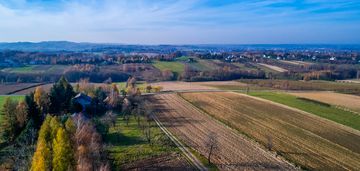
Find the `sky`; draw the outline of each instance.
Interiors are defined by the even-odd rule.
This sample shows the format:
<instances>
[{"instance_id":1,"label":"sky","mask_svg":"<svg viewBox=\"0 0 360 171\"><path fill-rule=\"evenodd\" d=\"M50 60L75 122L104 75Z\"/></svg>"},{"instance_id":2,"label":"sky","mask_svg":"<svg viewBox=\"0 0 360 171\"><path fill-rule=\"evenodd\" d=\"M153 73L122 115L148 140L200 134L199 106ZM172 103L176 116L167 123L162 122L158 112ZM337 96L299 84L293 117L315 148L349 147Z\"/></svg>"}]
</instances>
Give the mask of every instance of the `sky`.
<instances>
[{"instance_id":1,"label":"sky","mask_svg":"<svg viewBox=\"0 0 360 171\"><path fill-rule=\"evenodd\" d=\"M0 42L6 42L29 41L33 42L46 41L64 41L106 43L145 44L317 44L321 43L328 44L360 44L360 0L155 0L46 0L0 0Z\"/></svg>"}]
</instances>

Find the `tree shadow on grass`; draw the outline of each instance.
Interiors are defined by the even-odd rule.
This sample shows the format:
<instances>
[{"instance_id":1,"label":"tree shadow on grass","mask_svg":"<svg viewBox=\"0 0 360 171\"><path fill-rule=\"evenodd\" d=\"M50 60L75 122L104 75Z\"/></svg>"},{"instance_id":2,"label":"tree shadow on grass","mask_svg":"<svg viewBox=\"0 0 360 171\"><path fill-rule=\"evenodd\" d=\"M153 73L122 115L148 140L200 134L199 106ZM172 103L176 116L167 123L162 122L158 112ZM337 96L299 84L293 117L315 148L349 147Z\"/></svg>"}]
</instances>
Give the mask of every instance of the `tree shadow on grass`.
<instances>
[{"instance_id":1,"label":"tree shadow on grass","mask_svg":"<svg viewBox=\"0 0 360 171\"><path fill-rule=\"evenodd\" d=\"M117 146L128 146L130 145L143 144L147 142L142 139L142 138L134 136L125 136L122 134L118 132L114 132L112 133L108 133L106 137L105 137L107 142L110 144Z\"/></svg>"}]
</instances>

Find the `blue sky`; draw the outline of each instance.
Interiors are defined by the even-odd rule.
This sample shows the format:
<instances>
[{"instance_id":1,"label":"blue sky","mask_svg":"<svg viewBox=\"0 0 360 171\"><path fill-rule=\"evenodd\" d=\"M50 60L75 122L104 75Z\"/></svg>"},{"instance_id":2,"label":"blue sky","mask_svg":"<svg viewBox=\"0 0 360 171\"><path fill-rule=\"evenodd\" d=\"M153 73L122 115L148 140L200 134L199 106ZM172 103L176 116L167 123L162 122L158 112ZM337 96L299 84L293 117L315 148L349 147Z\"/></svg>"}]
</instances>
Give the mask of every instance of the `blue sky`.
<instances>
[{"instance_id":1,"label":"blue sky","mask_svg":"<svg viewBox=\"0 0 360 171\"><path fill-rule=\"evenodd\" d=\"M122 43L131 44L225 44L310 43L360 43L360 0L354 0L232 0L116 0L42 0L0 0L0 42L29 41L41 41L64 40L82 42Z\"/></svg>"}]
</instances>

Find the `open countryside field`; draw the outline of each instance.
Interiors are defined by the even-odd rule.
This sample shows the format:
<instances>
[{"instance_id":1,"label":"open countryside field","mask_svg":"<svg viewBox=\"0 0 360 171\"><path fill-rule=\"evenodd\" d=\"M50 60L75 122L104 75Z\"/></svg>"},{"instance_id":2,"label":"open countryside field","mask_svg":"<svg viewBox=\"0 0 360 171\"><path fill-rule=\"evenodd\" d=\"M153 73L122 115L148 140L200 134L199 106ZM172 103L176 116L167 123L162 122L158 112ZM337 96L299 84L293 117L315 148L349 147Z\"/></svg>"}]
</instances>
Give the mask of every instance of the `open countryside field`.
<instances>
[{"instance_id":1,"label":"open countryside field","mask_svg":"<svg viewBox=\"0 0 360 171\"><path fill-rule=\"evenodd\" d=\"M201 82L184 82L179 81L175 82L160 82L148 84L154 86L159 86L163 87L163 90L161 91L171 91L188 90L207 90L216 89L211 87L203 85L202 84Z\"/></svg>"},{"instance_id":2,"label":"open countryside field","mask_svg":"<svg viewBox=\"0 0 360 171\"><path fill-rule=\"evenodd\" d=\"M360 135L359 131L341 125L316 116L276 104L272 102L241 94L229 92L210 92L208 93L182 93L181 96L210 115L245 134L266 146L271 142L273 150L290 161L304 168L314 170L360 170L360 164Z\"/></svg>"},{"instance_id":3,"label":"open countryside field","mask_svg":"<svg viewBox=\"0 0 360 171\"><path fill-rule=\"evenodd\" d=\"M258 64L262 66L263 66L269 69L279 72L286 72L289 71L285 69L277 66L267 64L261 63Z\"/></svg>"},{"instance_id":4,"label":"open countryside field","mask_svg":"<svg viewBox=\"0 0 360 171\"><path fill-rule=\"evenodd\" d=\"M137 124L136 118L130 117L128 125L120 115L118 115L115 125L110 128L109 132L105 138L105 141L107 145L107 152L109 153L109 157L114 169L119 170L135 170L139 169L152 170L156 169L161 170L193 170L192 166L190 165L177 148L156 125L154 122L151 125L152 144L148 143L144 137L143 132Z\"/></svg>"},{"instance_id":5,"label":"open countryside field","mask_svg":"<svg viewBox=\"0 0 360 171\"><path fill-rule=\"evenodd\" d=\"M8 68L2 69L3 72L18 73L62 73L70 66L64 65L30 65L28 66L20 67Z\"/></svg>"},{"instance_id":6,"label":"open countryside field","mask_svg":"<svg viewBox=\"0 0 360 171\"><path fill-rule=\"evenodd\" d=\"M298 97L306 98L331 104L332 105L348 108L349 109L358 112L360 112L360 96L350 95L346 94L342 94L333 92L323 91L325 92L291 92L290 94L294 95Z\"/></svg>"},{"instance_id":7,"label":"open countryside field","mask_svg":"<svg viewBox=\"0 0 360 171\"><path fill-rule=\"evenodd\" d=\"M160 61L155 61L153 64L155 67L162 71L167 70L169 70L177 74L181 74L184 70L184 64L180 62L176 62Z\"/></svg>"},{"instance_id":8,"label":"open countryside field","mask_svg":"<svg viewBox=\"0 0 360 171\"><path fill-rule=\"evenodd\" d=\"M289 64L298 65L304 66L308 65L312 65L314 63L309 62L299 61L294 61L282 60L278 60L281 62Z\"/></svg>"},{"instance_id":9,"label":"open countryside field","mask_svg":"<svg viewBox=\"0 0 360 171\"><path fill-rule=\"evenodd\" d=\"M298 98L295 96L283 93L275 92L249 92L250 95L273 101L277 103L283 104L300 110L308 112L333 121L353 128L359 130L360 130L360 115L352 112L343 110L330 105L315 101L304 99Z\"/></svg>"},{"instance_id":10,"label":"open countryside field","mask_svg":"<svg viewBox=\"0 0 360 171\"><path fill-rule=\"evenodd\" d=\"M258 144L241 135L236 131L229 128L217 121L213 119L175 94L159 94L152 97L156 104L158 118L167 128L170 131L186 144L200 153L205 156L207 156L208 150L205 145L206 139L210 132L215 132L218 137L218 151L214 152L212 159L213 163L221 170L295 170L295 168L283 160L257 146Z\"/></svg>"},{"instance_id":11,"label":"open countryside field","mask_svg":"<svg viewBox=\"0 0 360 171\"><path fill-rule=\"evenodd\" d=\"M251 85L255 85L261 87L278 89L289 90L306 90L313 91L317 90L322 91L332 91L349 94L359 94L360 96L360 84L354 83L335 82L331 81L305 81L283 80L276 80L254 79L241 79L240 82L245 83Z\"/></svg>"},{"instance_id":12,"label":"open countryside field","mask_svg":"<svg viewBox=\"0 0 360 171\"><path fill-rule=\"evenodd\" d=\"M183 56L175 59L177 60L175 61L180 62L185 66L185 64L189 66L193 69L199 71L206 71L214 69L214 63L213 65L210 61L201 59L200 58L185 56ZM193 62L188 62L189 59L193 59Z\"/></svg>"},{"instance_id":13,"label":"open countryside field","mask_svg":"<svg viewBox=\"0 0 360 171\"><path fill-rule=\"evenodd\" d=\"M20 90L26 89L39 85L39 83L12 83L10 84L0 84L0 95L5 95L10 94L17 91L22 91Z\"/></svg>"},{"instance_id":14,"label":"open countryside field","mask_svg":"<svg viewBox=\"0 0 360 171\"><path fill-rule=\"evenodd\" d=\"M19 91L13 94L16 95L26 95L32 92L34 92L37 86L32 86L32 87ZM49 92L51 88L52 86L53 88L54 83L51 83L47 84L41 85L42 89L46 92ZM97 87L105 87L109 86L109 84L101 83L88 83L92 86ZM118 83L119 88L123 88L123 83ZM77 83L71 83L72 86L75 87Z\"/></svg>"}]
</instances>

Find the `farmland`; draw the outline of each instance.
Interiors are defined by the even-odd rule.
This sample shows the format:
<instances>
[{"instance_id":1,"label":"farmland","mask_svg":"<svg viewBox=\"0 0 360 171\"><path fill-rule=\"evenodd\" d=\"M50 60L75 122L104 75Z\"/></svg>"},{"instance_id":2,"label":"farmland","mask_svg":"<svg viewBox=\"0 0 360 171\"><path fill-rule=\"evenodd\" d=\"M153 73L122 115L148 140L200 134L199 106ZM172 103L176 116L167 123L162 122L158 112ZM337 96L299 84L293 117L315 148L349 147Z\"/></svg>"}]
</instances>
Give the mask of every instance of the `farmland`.
<instances>
[{"instance_id":1,"label":"farmland","mask_svg":"<svg viewBox=\"0 0 360 171\"><path fill-rule=\"evenodd\" d=\"M9 84L0 84L0 95L4 95L11 94L14 92L20 91L26 89L31 88L35 86L39 85L39 83L13 83Z\"/></svg>"},{"instance_id":2,"label":"farmland","mask_svg":"<svg viewBox=\"0 0 360 171\"><path fill-rule=\"evenodd\" d=\"M192 167L180 153L176 147L161 131L154 123L151 125L152 143L148 143L146 139L144 138L143 133L134 117L131 117L127 125L124 119L119 115L114 126L111 127L105 139L107 145L107 150L114 169L119 170L119 169L124 170L144 168L149 169L161 169L190 170Z\"/></svg>"},{"instance_id":3,"label":"farmland","mask_svg":"<svg viewBox=\"0 0 360 171\"><path fill-rule=\"evenodd\" d=\"M155 95L153 100L156 102L157 114L159 119L167 128L170 131L175 135L183 142L203 155L207 156L207 149L205 145L206 138L210 132L215 132L217 136L219 148L217 149L212 158L213 163L221 170L249 170L247 169L262 170L270 169L279 170L293 170L295 168L283 160L268 152L258 147L256 143L241 135L217 121L208 116L175 94L163 94L159 95Z\"/></svg>"},{"instance_id":4,"label":"farmland","mask_svg":"<svg viewBox=\"0 0 360 171\"><path fill-rule=\"evenodd\" d=\"M216 92L209 93L182 93L181 96L206 113L262 144L267 148L270 143L273 151L299 166L303 168L314 170L359 170L360 162L360 135L359 131L341 125L313 115L281 105L242 94L227 92L228 93Z\"/></svg>"},{"instance_id":5,"label":"farmland","mask_svg":"<svg viewBox=\"0 0 360 171\"><path fill-rule=\"evenodd\" d=\"M180 62L173 62L161 61L157 61L152 64L157 68L162 71L167 70L169 70L179 75L180 74L184 71L184 64Z\"/></svg>"},{"instance_id":6,"label":"farmland","mask_svg":"<svg viewBox=\"0 0 360 171\"><path fill-rule=\"evenodd\" d=\"M182 82L179 81L175 82L163 82L151 83L152 86L159 86L163 87L163 91L169 91L186 90L205 90L214 89L214 88L204 85L203 86L201 82Z\"/></svg>"},{"instance_id":7,"label":"farmland","mask_svg":"<svg viewBox=\"0 0 360 171\"><path fill-rule=\"evenodd\" d=\"M266 99L292 107L311 113L338 123L351 127L355 129L360 130L360 115L331 106L321 103L314 101L310 101L305 99L297 98L296 96L288 95L290 94L271 92L250 92L250 95Z\"/></svg>"},{"instance_id":8,"label":"farmland","mask_svg":"<svg viewBox=\"0 0 360 171\"><path fill-rule=\"evenodd\" d=\"M303 90L316 91L314 90L323 91L332 91L349 94L360 94L360 84L354 83L333 82L331 81L305 81L283 80L272 80L250 79L241 79L240 82L261 87L268 88L287 90Z\"/></svg>"},{"instance_id":9,"label":"farmland","mask_svg":"<svg viewBox=\"0 0 360 171\"><path fill-rule=\"evenodd\" d=\"M261 63L258 64L260 65L274 71L279 72L286 72L287 70L277 66L267 64Z\"/></svg>"},{"instance_id":10,"label":"farmland","mask_svg":"<svg viewBox=\"0 0 360 171\"><path fill-rule=\"evenodd\" d=\"M336 106L347 108L354 111L359 112L360 112L360 98L359 96L344 94L337 93L331 92L326 92L291 92L290 94L300 97L306 98L319 101L330 104Z\"/></svg>"},{"instance_id":11,"label":"farmland","mask_svg":"<svg viewBox=\"0 0 360 171\"><path fill-rule=\"evenodd\" d=\"M20 67L8 68L2 69L3 72L18 73L62 73L70 66L62 65L30 65L28 66Z\"/></svg>"}]
</instances>

